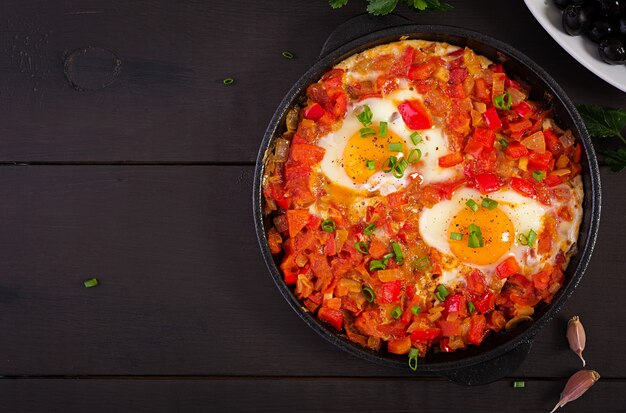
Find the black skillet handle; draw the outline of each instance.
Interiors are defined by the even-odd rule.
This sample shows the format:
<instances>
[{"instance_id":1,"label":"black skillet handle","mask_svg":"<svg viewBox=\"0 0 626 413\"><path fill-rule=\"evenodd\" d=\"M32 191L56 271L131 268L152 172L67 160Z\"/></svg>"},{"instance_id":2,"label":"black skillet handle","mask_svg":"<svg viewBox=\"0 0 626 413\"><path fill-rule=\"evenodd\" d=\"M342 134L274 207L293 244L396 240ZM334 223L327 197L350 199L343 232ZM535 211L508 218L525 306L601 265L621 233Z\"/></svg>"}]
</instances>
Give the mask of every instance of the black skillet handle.
<instances>
[{"instance_id":1,"label":"black skillet handle","mask_svg":"<svg viewBox=\"0 0 626 413\"><path fill-rule=\"evenodd\" d=\"M394 14L390 14L383 16L375 16L367 14L361 14L348 20L333 30L322 47L319 57L321 59L333 51L351 41L373 32L393 27L411 24L412 21L404 17Z\"/></svg>"},{"instance_id":2,"label":"black skillet handle","mask_svg":"<svg viewBox=\"0 0 626 413\"><path fill-rule=\"evenodd\" d=\"M454 383L470 386L487 384L499 380L511 374L521 365L528 355L532 346L532 339L520 343L517 347L501 356L475 365L459 369L440 373Z\"/></svg>"}]
</instances>

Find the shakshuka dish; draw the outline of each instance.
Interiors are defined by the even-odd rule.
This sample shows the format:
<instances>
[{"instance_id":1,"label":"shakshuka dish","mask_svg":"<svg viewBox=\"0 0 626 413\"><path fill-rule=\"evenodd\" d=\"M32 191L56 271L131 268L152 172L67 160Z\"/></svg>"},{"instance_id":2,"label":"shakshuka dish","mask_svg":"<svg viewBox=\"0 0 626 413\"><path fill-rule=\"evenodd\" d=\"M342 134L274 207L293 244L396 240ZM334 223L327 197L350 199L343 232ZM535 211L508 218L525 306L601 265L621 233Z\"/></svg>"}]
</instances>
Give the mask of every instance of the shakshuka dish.
<instances>
[{"instance_id":1,"label":"shakshuka dish","mask_svg":"<svg viewBox=\"0 0 626 413\"><path fill-rule=\"evenodd\" d=\"M292 286L304 309L355 343L370 349L408 355L408 363L414 370L419 357L427 357L429 351L452 352L480 344L490 333L512 329L518 322L531 319L537 305L550 302L565 282L563 272L575 247L582 215L581 146L552 119L549 106L529 100L529 88L521 81L510 78L503 68L471 50L443 43L419 40L404 40L372 48L343 60L306 89L306 98L287 115L285 131L268 153L263 184L264 210L274 221L266 236L272 253L279 257L285 283Z\"/></svg>"}]
</instances>

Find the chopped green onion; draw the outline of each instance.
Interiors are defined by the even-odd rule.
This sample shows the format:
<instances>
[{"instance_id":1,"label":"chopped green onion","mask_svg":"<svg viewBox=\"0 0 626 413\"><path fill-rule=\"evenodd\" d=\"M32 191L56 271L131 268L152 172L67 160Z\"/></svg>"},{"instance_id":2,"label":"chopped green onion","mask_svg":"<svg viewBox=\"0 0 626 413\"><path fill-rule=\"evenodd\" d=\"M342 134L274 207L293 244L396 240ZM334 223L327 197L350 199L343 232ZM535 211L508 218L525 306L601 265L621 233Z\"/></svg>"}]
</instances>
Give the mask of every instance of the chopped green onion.
<instances>
[{"instance_id":1,"label":"chopped green onion","mask_svg":"<svg viewBox=\"0 0 626 413\"><path fill-rule=\"evenodd\" d=\"M521 233L520 233L518 237L518 240L521 245L527 246L528 244L528 239L526 235Z\"/></svg>"},{"instance_id":2,"label":"chopped green onion","mask_svg":"<svg viewBox=\"0 0 626 413\"><path fill-rule=\"evenodd\" d=\"M471 199L464 204L474 212L477 212L479 208L478 204L473 200Z\"/></svg>"},{"instance_id":3,"label":"chopped green onion","mask_svg":"<svg viewBox=\"0 0 626 413\"><path fill-rule=\"evenodd\" d=\"M334 232L336 228L336 224L333 220L329 218L321 222L321 229L326 232Z\"/></svg>"},{"instance_id":4,"label":"chopped green onion","mask_svg":"<svg viewBox=\"0 0 626 413\"><path fill-rule=\"evenodd\" d=\"M370 271L379 270L383 270L387 267L386 266L383 262L384 261L376 260L371 260L369 265L369 269Z\"/></svg>"},{"instance_id":5,"label":"chopped green onion","mask_svg":"<svg viewBox=\"0 0 626 413\"><path fill-rule=\"evenodd\" d=\"M416 305L411 307L411 313L414 315L419 315L421 311L421 307Z\"/></svg>"},{"instance_id":6,"label":"chopped green onion","mask_svg":"<svg viewBox=\"0 0 626 413\"><path fill-rule=\"evenodd\" d=\"M403 261L403 254L401 249L398 243L397 242L393 242L391 245L395 256L396 262L399 264L397 265L401 265Z\"/></svg>"},{"instance_id":7,"label":"chopped green onion","mask_svg":"<svg viewBox=\"0 0 626 413\"><path fill-rule=\"evenodd\" d=\"M388 260L391 258L393 258L395 254L393 253L389 253L383 256L383 261L382 261L385 266L388 264Z\"/></svg>"},{"instance_id":8,"label":"chopped green onion","mask_svg":"<svg viewBox=\"0 0 626 413\"><path fill-rule=\"evenodd\" d=\"M429 264L429 257L427 256L425 256L418 259L413 262L413 266L418 269L422 269L427 267Z\"/></svg>"},{"instance_id":9,"label":"chopped green onion","mask_svg":"<svg viewBox=\"0 0 626 413\"><path fill-rule=\"evenodd\" d=\"M234 83L234 79L230 77L223 79L223 84L225 85L229 85L233 83Z\"/></svg>"},{"instance_id":10,"label":"chopped green onion","mask_svg":"<svg viewBox=\"0 0 626 413\"><path fill-rule=\"evenodd\" d=\"M375 231L376 227L374 224L370 224L364 228L363 233L366 235L370 235Z\"/></svg>"},{"instance_id":11,"label":"chopped green onion","mask_svg":"<svg viewBox=\"0 0 626 413\"><path fill-rule=\"evenodd\" d=\"M391 312L391 314L394 319L398 319L402 314L402 310L400 306L396 306Z\"/></svg>"},{"instance_id":12,"label":"chopped green onion","mask_svg":"<svg viewBox=\"0 0 626 413\"><path fill-rule=\"evenodd\" d=\"M374 170L375 168L375 161L373 160L367 160L366 163L366 167L370 170Z\"/></svg>"},{"instance_id":13,"label":"chopped green onion","mask_svg":"<svg viewBox=\"0 0 626 413\"><path fill-rule=\"evenodd\" d=\"M379 127L378 136L382 137L386 137L387 136L387 132L388 126L387 122L382 121L379 123Z\"/></svg>"},{"instance_id":14,"label":"chopped green onion","mask_svg":"<svg viewBox=\"0 0 626 413\"><path fill-rule=\"evenodd\" d=\"M407 161L411 164L417 163L421 159L422 153L420 149L416 148L412 150L411 150L408 155L407 157Z\"/></svg>"},{"instance_id":15,"label":"chopped green onion","mask_svg":"<svg viewBox=\"0 0 626 413\"><path fill-rule=\"evenodd\" d=\"M482 247L480 238L478 236L476 233L471 233L468 238L468 247L473 248L478 248Z\"/></svg>"},{"instance_id":16,"label":"chopped green onion","mask_svg":"<svg viewBox=\"0 0 626 413\"><path fill-rule=\"evenodd\" d=\"M287 59L293 59L294 57L293 53L292 53L288 51L284 51L283 53L282 51L282 56Z\"/></svg>"},{"instance_id":17,"label":"chopped green onion","mask_svg":"<svg viewBox=\"0 0 626 413\"><path fill-rule=\"evenodd\" d=\"M402 152L402 143L400 142L391 142L393 143L389 143L388 146L389 151L394 152Z\"/></svg>"},{"instance_id":18,"label":"chopped green onion","mask_svg":"<svg viewBox=\"0 0 626 413\"><path fill-rule=\"evenodd\" d=\"M361 241L355 243L354 246L356 250L363 254L367 254L369 252L369 248L367 244L365 242Z\"/></svg>"},{"instance_id":19,"label":"chopped green onion","mask_svg":"<svg viewBox=\"0 0 626 413\"><path fill-rule=\"evenodd\" d=\"M532 177L537 181L542 181L544 178L544 171L536 170L534 172L533 170Z\"/></svg>"},{"instance_id":20,"label":"chopped green onion","mask_svg":"<svg viewBox=\"0 0 626 413\"><path fill-rule=\"evenodd\" d=\"M388 159L383 162L382 169L384 173L390 172L394 169L397 163L397 158L394 156L390 156Z\"/></svg>"},{"instance_id":21,"label":"chopped green onion","mask_svg":"<svg viewBox=\"0 0 626 413\"><path fill-rule=\"evenodd\" d=\"M485 208L489 210L493 210L494 209L498 206L498 202L492 199L488 198L484 198L481 203L482 207Z\"/></svg>"},{"instance_id":22,"label":"chopped green onion","mask_svg":"<svg viewBox=\"0 0 626 413\"><path fill-rule=\"evenodd\" d=\"M365 286L367 287L363 287L362 292L366 300L366 301L370 302L370 303L374 301L375 297L375 293L373 289L369 287Z\"/></svg>"},{"instance_id":23,"label":"chopped green onion","mask_svg":"<svg viewBox=\"0 0 626 413\"><path fill-rule=\"evenodd\" d=\"M413 144L415 145L419 144L422 140L422 136L418 133L420 132L413 132L410 136L410 138Z\"/></svg>"},{"instance_id":24,"label":"chopped green onion","mask_svg":"<svg viewBox=\"0 0 626 413\"><path fill-rule=\"evenodd\" d=\"M509 93L505 93L503 94L495 97L494 100L494 106L499 109L503 110L507 110L511 109L512 99Z\"/></svg>"},{"instance_id":25,"label":"chopped green onion","mask_svg":"<svg viewBox=\"0 0 626 413\"><path fill-rule=\"evenodd\" d=\"M368 105L364 105L363 110L360 114L357 115L357 119L360 121L363 126L367 126L371 125L371 121L373 116L372 112L369 106Z\"/></svg>"},{"instance_id":26,"label":"chopped green onion","mask_svg":"<svg viewBox=\"0 0 626 413\"><path fill-rule=\"evenodd\" d=\"M451 240L459 241L462 240L462 234L460 233L455 232L451 232L450 237Z\"/></svg>"},{"instance_id":27,"label":"chopped green onion","mask_svg":"<svg viewBox=\"0 0 626 413\"><path fill-rule=\"evenodd\" d=\"M468 228L470 233L474 233L480 236L482 236L482 233L480 227L474 224L470 224L470 225Z\"/></svg>"},{"instance_id":28,"label":"chopped green onion","mask_svg":"<svg viewBox=\"0 0 626 413\"><path fill-rule=\"evenodd\" d=\"M419 350L416 348L411 348L409 352L409 357L408 364L411 370L416 371L418 363Z\"/></svg>"},{"instance_id":29,"label":"chopped green onion","mask_svg":"<svg viewBox=\"0 0 626 413\"><path fill-rule=\"evenodd\" d=\"M509 144L507 140L503 138L501 138L500 140L499 138L499 142L502 147L505 148L509 146Z\"/></svg>"},{"instance_id":30,"label":"chopped green onion","mask_svg":"<svg viewBox=\"0 0 626 413\"><path fill-rule=\"evenodd\" d=\"M442 296L440 292L435 292L435 296L437 299L438 300L442 302L445 300L445 297Z\"/></svg>"},{"instance_id":31,"label":"chopped green onion","mask_svg":"<svg viewBox=\"0 0 626 413\"><path fill-rule=\"evenodd\" d=\"M468 301L467 305L468 311L471 315L472 314L474 313L476 309L475 306L472 301Z\"/></svg>"},{"instance_id":32,"label":"chopped green onion","mask_svg":"<svg viewBox=\"0 0 626 413\"><path fill-rule=\"evenodd\" d=\"M437 289L440 294L444 299L450 294L446 287L442 284L441 284L437 286Z\"/></svg>"},{"instance_id":33,"label":"chopped green onion","mask_svg":"<svg viewBox=\"0 0 626 413\"><path fill-rule=\"evenodd\" d=\"M96 286L99 285L99 280L96 278L92 278L84 281L83 283L86 288L91 288Z\"/></svg>"},{"instance_id":34,"label":"chopped green onion","mask_svg":"<svg viewBox=\"0 0 626 413\"><path fill-rule=\"evenodd\" d=\"M525 388L525 381L514 381L513 383L513 387L516 388Z\"/></svg>"},{"instance_id":35,"label":"chopped green onion","mask_svg":"<svg viewBox=\"0 0 626 413\"><path fill-rule=\"evenodd\" d=\"M364 138L370 137L376 135L376 131L374 129L367 127L363 128L362 127L359 131L361 137Z\"/></svg>"},{"instance_id":36,"label":"chopped green onion","mask_svg":"<svg viewBox=\"0 0 626 413\"><path fill-rule=\"evenodd\" d=\"M528 246L531 247L532 247L537 238L537 234L535 231L531 229L529 232L528 237Z\"/></svg>"},{"instance_id":37,"label":"chopped green onion","mask_svg":"<svg viewBox=\"0 0 626 413\"><path fill-rule=\"evenodd\" d=\"M400 159L395 165L392 172L394 177L399 178L403 177L404 173L404 172L408 166L408 163L406 159Z\"/></svg>"}]
</instances>

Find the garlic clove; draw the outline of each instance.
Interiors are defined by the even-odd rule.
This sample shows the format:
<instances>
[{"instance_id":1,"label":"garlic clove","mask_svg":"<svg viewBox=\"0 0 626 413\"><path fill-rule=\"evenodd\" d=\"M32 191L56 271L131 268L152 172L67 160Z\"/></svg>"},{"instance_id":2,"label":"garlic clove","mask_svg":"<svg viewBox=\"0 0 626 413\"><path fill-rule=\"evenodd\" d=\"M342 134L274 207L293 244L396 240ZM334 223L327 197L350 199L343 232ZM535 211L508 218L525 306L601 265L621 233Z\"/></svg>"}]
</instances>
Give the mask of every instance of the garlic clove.
<instances>
[{"instance_id":1,"label":"garlic clove","mask_svg":"<svg viewBox=\"0 0 626 413\"><path fill-rule=\"evenodd\" d=\"M584 350L586 342L586 337L584 328L578 316L574 316L568 321L567 333L567 337L569 345L573 352L577 354L582 361L583 367L585 367L586 363L584 359L582 354Z\"/></svg>"},{"instance_id":2,"label":"garlic clove","mask_svg":"<svg viewBox=\"0 0 626 413\"><path fill-rule=\"evenodd\" d=\"M561 394L561 397L558 403L550 413L552 413L569 402L575 400L581 396L600 379L600 375L595 370L581 370L571 376Z\"/></svg>"}]
</instances>

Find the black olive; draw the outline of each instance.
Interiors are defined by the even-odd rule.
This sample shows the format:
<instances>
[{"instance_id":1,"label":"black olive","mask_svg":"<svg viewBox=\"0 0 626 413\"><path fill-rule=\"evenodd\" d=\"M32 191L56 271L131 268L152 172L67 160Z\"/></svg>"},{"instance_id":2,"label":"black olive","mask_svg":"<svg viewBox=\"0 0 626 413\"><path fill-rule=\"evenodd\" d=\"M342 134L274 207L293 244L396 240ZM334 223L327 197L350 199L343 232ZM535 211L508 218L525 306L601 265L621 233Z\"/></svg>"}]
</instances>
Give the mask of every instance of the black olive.
<instances>
[{"instance_id":1,"label":"black olive","mask_svg":"<svg viewBox=\"0 0 626 413\"><path fill-rule=\"evenodd\" d=\"M586 1L584 0L552 0L556 7L562 10L564 9L568 6L573 4L574 5L581 5Z\"/></svg>"},{"instance_id":2,"label":"black olive","mask_svg":"<svg viewBox=\"0 0 626 413\"><path fill-rule=\"evenodd\" d=\"M586 31L590 24L590 20L587 13L582 7L573 5L569 5L563 13L562 19L564 30L570 35L574 36L582 34Z\"/></svg>"},{"instance_id":3,"label":"black olive","mask_svg":"<svg viewBox=\"0 0 626 413\"><path fill-rule=\"evenodd\" d=\"M623 35L626 36L626 17L621 17L623 18L620 18L617 24L618 31Z\"/></svg>"},{"instance_id":4,"label":"black olive","mask_svg":"<svg viewBox=\"0 0 626 413\"><path fill-rule=\"evenodd\" d=\"M622 64L626 63L626 49L622 41L614 37L603 40L600 44L599 49L600 56L607 64Z\"/></svg>"},{"instance_id":5,"label":"black olive","mask_svg":"<svg viewBox=\"0 0 626 413\"><path fill-rule=\"evenodd\" d=\"M599 0L600 8L602 12L608 17L615 17L619 15L623 11L626 4L625 0Z\"/></svg>"},{"instance_id":6,"label":"black olive","mask_svg":"<svg viewBox=\"0 0 626 413\"><path fill-rule=\"evenodd\" d=\"M616 31L610 23L605 21L599 20L592 22L586 34L593 42L600 43L604 39L616 33Z\"/></svg>"}]
</instances>

